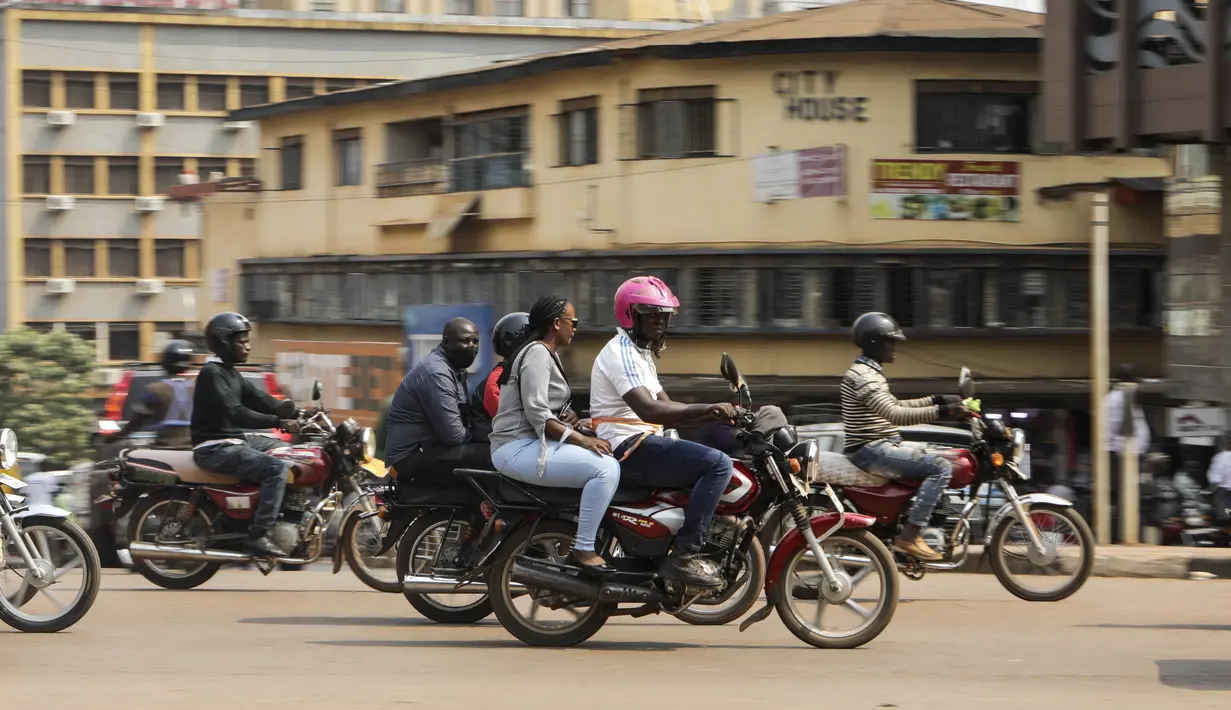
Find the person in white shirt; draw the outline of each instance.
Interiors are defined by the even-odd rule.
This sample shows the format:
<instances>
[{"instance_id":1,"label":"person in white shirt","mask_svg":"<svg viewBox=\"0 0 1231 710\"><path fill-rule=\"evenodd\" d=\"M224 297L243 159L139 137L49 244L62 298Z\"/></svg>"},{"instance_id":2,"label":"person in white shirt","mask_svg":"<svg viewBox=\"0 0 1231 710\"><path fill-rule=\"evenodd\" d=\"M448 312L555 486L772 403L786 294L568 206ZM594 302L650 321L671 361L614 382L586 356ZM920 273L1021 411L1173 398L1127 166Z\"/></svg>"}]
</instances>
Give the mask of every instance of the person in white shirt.
<instances>
[{"instance_id":1,"label":"person in white shirt","mask_svg":"<svg viewBox=\"0 0 1231 710\"><path fill-rule=\"evenodd\" d=\"M614 457L621 462L621 482L625 485L692 489L683 524L677 534L671 554L664 561L659 574L697 588L719 588L724 583L716 565L699 555L717 505L733 474L733 462L724 452L698 443L660 436L664 427L718 420L732 422L735 408L729 403L687 405L670 401L657 376L655 360L663 350L669 318L678 310L679 302L664 282L652 276L630 278L618 289L615 298L615 315L620 328L595 359L591 381L591 416L599 437L611 443Z\"/></svg>"},{"instance_id":2,"label":"person in white shirt","mask_svg":"<svg viewBox=\"0 0 1231 710\"><path fill-rule=\"evenodd\" d=\"M1116 386L1109 392L1104 401L1108 424L1104 446L1111 453L1110 460L1111 472L1112 534L1114 542L1119 542L1121 534L1119 521L1122 460L1125 455L1132 455L1138 458L1140 471L1142 457L1149 451L1151 434L1142 407L1134 402L1132 414L1134 430L1133 451L1125 452L1125 440L1123 436L1124 395L1123 386ZM1121 384L1139 382L1132 364L1124 363L1118 366L1117 378Z\"/></svg>"},{"instance_id":3,"label":"person in white shirt","mask_svg":"<svg viewBox=\"0 0 1231 710\"><path fill-rule=\"evenodd\" d=\"M1215 518L1224 524L1231 519L1231 436L1224 436L1223 445L1223 450L1214 456L1207 471L1207 480L1210 487L1214 489L1213 494L1213 501L1215 509Z\"/></svg>"}]
</instances>

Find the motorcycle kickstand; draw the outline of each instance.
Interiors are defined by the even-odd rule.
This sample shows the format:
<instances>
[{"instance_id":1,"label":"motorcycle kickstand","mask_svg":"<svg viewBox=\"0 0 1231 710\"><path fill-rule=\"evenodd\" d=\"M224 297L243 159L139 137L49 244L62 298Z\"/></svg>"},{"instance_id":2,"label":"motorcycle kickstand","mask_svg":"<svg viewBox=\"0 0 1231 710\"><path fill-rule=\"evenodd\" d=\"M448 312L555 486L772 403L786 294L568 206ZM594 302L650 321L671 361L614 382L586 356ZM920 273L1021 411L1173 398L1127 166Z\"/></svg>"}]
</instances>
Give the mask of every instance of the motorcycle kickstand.
<instances>
[{"instance_id":1,"label":"motorcycle kickstand","mask_svg":"<svg viewBox=\"0 0 1231 710\"><path fill-rule=\"evenodd\" d=\"M263 576L268 576L273 570L277 563L276 559L272 558L254 558L251 560Z\"/></svg>"}]
</instances>

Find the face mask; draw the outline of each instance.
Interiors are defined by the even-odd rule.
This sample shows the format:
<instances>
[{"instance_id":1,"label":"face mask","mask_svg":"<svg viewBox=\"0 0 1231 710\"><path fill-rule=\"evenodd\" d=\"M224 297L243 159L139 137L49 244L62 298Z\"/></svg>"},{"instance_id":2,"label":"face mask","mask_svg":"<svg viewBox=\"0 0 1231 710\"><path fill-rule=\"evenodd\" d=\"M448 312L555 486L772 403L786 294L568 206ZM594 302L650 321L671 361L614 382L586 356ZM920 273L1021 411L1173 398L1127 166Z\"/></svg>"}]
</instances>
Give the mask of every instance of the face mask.
<instances>
[{"instance_id":1,"label":"face mask","mask_svg":"<svg viewBox=\"0 0 1231 710\"><path fill-rule=\"evenodd\" d=\"M467 369L473 364L477 357L478 351L474 348L460 348L456 349L445 350L446 357L450 364L457 369L462 370Z\"/></svg>"}]
</instances>

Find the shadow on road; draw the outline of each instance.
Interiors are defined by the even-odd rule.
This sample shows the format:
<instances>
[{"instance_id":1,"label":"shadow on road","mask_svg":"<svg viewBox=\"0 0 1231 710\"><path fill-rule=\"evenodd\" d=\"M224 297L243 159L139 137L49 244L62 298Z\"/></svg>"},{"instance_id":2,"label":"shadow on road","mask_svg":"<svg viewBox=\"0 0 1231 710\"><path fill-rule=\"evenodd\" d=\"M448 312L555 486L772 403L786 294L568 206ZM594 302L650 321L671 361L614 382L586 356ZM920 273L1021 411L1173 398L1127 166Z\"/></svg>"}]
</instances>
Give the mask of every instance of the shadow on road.
<instances>
[{"instance_id":1,"label":"shadow on road","mask_svg":"<svg viewBox=\"0 0 1231 710\"><path fill-rule=\"evenodd\" d=\"M1122 629L1143 630L1168 630L1191 631L1231 631L1231 625L1207 624L1165 624L1143 625L1105 623L1107 624L1086 625L1078 626L1078 628Z\"/></svg>"},{"instance_id":2,"label":"shadow on road","mask_svg":"<svg viewBox=\"0 0 1231 710\"><path fill-rule=\"evenodd\" d=\"M362 648L382 647L399 648L454 648L465 649L488 648L526 649L531 647L513 638L505 640L448 640L442 639L420 640L348 640L308 641L307 643L330 646ZM753 648L760 650L797 650L802 646L758 646L714 644L700 644L665 642L625 641L598 641L590 640L579 646L556 650L574 652L581 650L612 651L630 651L643 652L648 651L671 652L683 649L723 649L747 651Z\"/></svg>"},{"instance_id":3,"label":"shadow on road","mask_svg":"<svg viewBox=\"0 0 1231 710\"><path fill-rule=\"evenodd\" d=\"M1226 691L1231 690L1231 661L1201 659L1197 660L1172 659L1157 661L1160 683L1170 687L1191 690L1203 690Z\"/></svg>"},{"instance_id":4,"label":"shadow on road","mask_svg":"<svg viewBox=\"0 0 1231 710\"><path fill-rule=\"evenodd\" d=\"M254 624L299 626L364 626L368 627L381 626L393 627L398 626L454 626L440 624L421 617L390 618L374 617L267 617L263 618L253 618L239 619L237 623ZM462 626L499 626L495 619L482 620L476 624L467 624Z\"/></svg>"}]
</instances>

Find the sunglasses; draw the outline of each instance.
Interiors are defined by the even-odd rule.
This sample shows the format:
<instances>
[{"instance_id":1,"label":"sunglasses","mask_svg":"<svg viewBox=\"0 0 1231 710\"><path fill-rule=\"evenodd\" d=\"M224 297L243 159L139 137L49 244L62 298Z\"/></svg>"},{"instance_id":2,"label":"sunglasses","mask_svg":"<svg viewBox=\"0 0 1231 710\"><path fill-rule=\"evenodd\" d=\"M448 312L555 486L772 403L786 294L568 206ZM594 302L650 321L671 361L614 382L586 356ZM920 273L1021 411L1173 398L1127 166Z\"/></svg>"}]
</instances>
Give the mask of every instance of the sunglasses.
<instances>
[{"instance_id":1,"label":"sunglasses","mask_svg":"<svg viewBox=\"0 0 1231 710\"><path fill-rule=\"evenodd\" d=\"M577 327L579 320L578 318L565 318L561 317L560 320L569 323L574 330Z\"/></svg>"}]
</instances>

